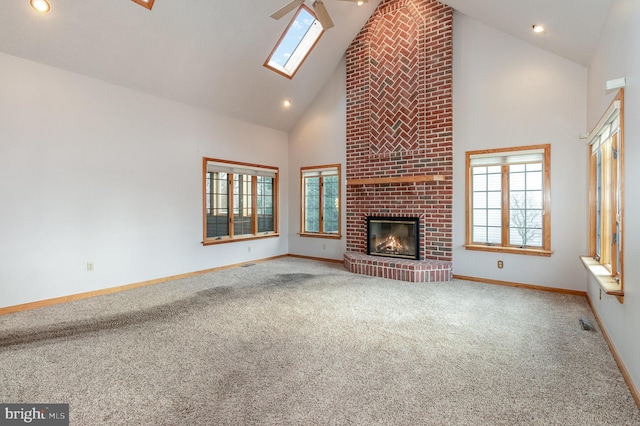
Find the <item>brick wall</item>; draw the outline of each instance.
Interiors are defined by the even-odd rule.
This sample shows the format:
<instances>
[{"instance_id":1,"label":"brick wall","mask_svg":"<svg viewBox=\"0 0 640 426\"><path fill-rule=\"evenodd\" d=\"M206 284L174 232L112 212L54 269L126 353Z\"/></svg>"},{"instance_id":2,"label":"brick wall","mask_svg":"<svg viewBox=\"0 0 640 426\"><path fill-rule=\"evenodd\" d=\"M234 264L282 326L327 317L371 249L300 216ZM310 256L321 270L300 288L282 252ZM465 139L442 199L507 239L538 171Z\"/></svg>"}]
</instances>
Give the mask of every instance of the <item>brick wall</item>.
<instances>
[{"instance_id":1,"label":"brick wall","mask_svg":"<svg viewBox=\"0 0 640 426\"><path fill-rule=\"evenodd\" d=\"M347 150L346 179L432 175L446 175L446 181L436 182L348 185L346 193L347 231L347 252L366 253L366 216L419 217L421 226L420 259L451 261L452 245L452 9L434 0L384 0L346 51L347 77Z\"/></svg>"}]
</instances>

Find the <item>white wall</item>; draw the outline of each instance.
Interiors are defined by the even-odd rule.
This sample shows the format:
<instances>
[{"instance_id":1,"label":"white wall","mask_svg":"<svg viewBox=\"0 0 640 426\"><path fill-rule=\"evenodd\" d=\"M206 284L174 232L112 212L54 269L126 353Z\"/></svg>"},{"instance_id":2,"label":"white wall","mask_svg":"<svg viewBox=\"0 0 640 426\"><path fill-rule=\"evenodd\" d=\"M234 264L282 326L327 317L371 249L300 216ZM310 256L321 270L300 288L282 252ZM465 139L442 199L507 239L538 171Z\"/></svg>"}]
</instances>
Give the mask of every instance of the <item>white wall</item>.
<instances>
[{"instance_id":1,"label":"white wall","mask_svg":"<svg viewBox=\"0 0 640 426\"><path fill-rule=\"evenodd\" d=\"M589 69L588 86L588 125L590 130L594 127L611 102L617 91L605 91L605 81L621 77L626 77L624 112L625 116L624 131L625 200L624 207L624 274L623 279L625 296L623 305L617 299L604 295L600 298L599 286L589 274L587 281L588 293L593 305L635 384L636 390L640 387L640 272L640 219L640 169L637 165L640 160L640 64L639 52L640 48L640 3L636 0L614 0L596 53Z\"/></svg>"},{"instance_id":2,"label":"white wall","mask_svg":"<svg viewBox=\"0 0 640 426\"><path fill-rule=\"evenodd\" d=\"M578 136L586 131L586 68L486 26L456 12L454 16L454 239L453 263L454 274L496 280L584 291L585 272L578 259L587 249L586 229L587 215L585 211L587 192L584 186L586 179L586 147ZM555 253L550 257L544 257L494 253L465 250L465 151L475 150L551 143L551 248ZM504 260L504 269L497 269L497 260Z\"/></svg>"},{"instance_id":3,"label":"white wall","mask_svg":"<svg viewBox=\"0 0 640 426\"><path fill-rule=\"evenodd\" d=\"M341 260L346 250L345 226L346 218L345 204L346 200L345 175L346 159L346 67L344 56L331 78L289 134L289 168L291 176L290 182L289 229L289 249L291 254ZM321 238L300 237L300 167L333 164L341 164L342 175L341 190L342 215L341 220L343 236L340 240Z\"/></svg>"},{"instance_id":4,"label":"white wall","mask_svg":"<svg viewBox=\"0 0 640 426\"><path fill-rule=\"evenodd\" d=\"M8 306L200 270L288 253L288 179L287 134L222 116L0 53L0 307ZM203 156L242 161L281 167L280 207L281 237L202 247L201 160ZM95 271L87 273L86 262L94 262Z\"/></svg>"}]
</instances>

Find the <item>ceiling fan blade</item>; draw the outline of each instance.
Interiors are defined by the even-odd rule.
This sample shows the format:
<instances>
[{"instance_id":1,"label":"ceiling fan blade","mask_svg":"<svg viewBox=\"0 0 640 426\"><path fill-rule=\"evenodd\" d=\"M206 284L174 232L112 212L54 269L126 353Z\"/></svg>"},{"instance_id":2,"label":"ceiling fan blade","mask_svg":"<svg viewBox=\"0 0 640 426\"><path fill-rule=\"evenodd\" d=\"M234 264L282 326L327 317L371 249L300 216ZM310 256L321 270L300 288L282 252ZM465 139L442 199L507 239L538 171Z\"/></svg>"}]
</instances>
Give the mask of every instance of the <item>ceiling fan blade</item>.
<instances>
[{"instance_id":1,"label":"ceiling fan blade","mask_svg":"<svg viewBox=\"0 0 640 426\"><path fill-rule=\"evenodd\" d=\"M283 17L303 3L304 3L304 0L293 0L269 16L274 19L279 19Z\"/></svg>"},{"instance_id":2,"label":"ceiling fan blade","mask_svg":"<svg viewBox=\"0 0 640 426\"><path fill-rule=\"evenodd\" d=\"M317 18L324 30L328 30L330 28L334 27L334 24L324 4L321 0L316 0L313 4L314 10Z\"/></svg>"}]
</instances>

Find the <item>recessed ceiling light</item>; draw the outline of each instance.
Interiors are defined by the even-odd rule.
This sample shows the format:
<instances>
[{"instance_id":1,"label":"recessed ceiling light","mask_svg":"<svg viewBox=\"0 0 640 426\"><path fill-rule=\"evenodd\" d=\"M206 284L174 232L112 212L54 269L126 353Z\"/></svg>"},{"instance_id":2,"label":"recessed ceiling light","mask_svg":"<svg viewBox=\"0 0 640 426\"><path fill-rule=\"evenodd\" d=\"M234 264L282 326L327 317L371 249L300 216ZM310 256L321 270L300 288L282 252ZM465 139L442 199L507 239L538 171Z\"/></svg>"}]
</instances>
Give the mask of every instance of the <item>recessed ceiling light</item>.
<instances>
[{"instance_id":1,"label":"recessed ceiling light","mask_svg":"<svg viewBox=\"0 0 640 426\"><path fill-rule=\"evenodd\" d=\"M50 10L50 5L47 0L30 0L30 4L33 9L40 13L48 13Z\"/></svg>"},{"instance_id":2,"label":"recessed ceiling light","mask_svg":"<svg viewBox=\"0 0 640 426\"><path fill-rule=\"evenodd\" d=\"M540 34L544 33L545 32L545 28L541 25L533 25L532 28L535 33Z\"/></svg>"},{"instance_id":3,"label":"recessed ceiling light","mask_svg":"<svg viewBox=\"0 0 640 426\"><path fill-rule=\"evenodd\" d=\"M292 104L291 100L287 99L286 98L283 102L283 107L286 108L290 108Z\"/></svg>"}]
</instances>

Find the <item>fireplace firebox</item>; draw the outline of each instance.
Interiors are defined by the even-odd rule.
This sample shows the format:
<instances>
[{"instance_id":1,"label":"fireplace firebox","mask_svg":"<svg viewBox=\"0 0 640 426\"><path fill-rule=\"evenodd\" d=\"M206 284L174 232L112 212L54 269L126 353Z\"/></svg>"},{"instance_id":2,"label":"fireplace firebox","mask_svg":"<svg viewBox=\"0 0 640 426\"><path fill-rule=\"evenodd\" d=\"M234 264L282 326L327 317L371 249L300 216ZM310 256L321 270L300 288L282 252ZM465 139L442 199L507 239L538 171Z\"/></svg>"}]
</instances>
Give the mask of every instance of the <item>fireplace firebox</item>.
<instances>
[{"instance_id":1,"label":"fireplace firebox","mask_svg":"<svg viewBox=\"0 0 640 426\"><path fill-rule=\"evenodd\" d=\"M419 260L419 218L385 217L371 216L367 218L367 254L376 256L393 257Z\"/></svg>"}]
</instances>

